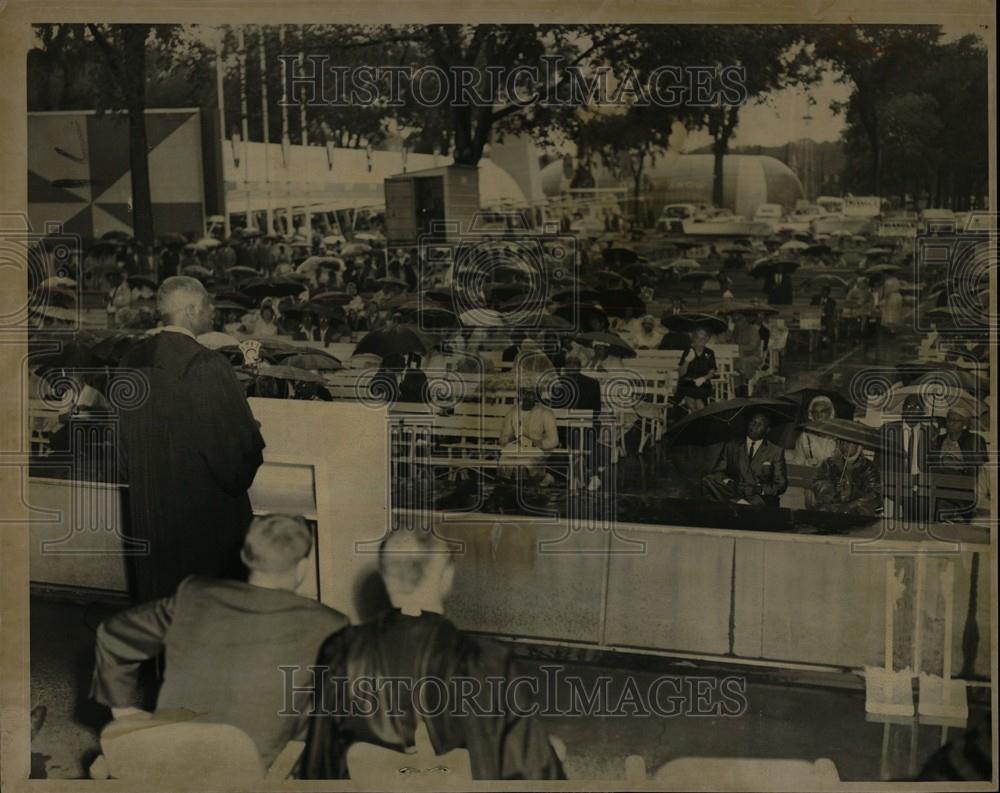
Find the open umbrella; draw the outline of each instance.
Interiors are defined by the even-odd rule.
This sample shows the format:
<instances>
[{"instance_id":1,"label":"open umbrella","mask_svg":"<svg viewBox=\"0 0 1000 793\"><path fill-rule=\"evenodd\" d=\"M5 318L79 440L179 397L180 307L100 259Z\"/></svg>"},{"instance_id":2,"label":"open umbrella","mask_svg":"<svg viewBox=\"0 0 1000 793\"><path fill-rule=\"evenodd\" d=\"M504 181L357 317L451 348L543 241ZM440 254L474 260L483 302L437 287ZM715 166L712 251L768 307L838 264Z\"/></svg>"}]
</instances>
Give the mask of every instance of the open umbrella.
<instances>
[{"instance_id":1,"label":"open umbrella","mask_svg":"<svg viewBox=\"0 0 1000 793\"><path fill-rule=\"evenodd\" d=\"M638 261L639 257L638 253L630 248L618 247L610 247L602 250L601 254L606 264L612 265L616 264L621 265L625 265L634 263Z\"/></svg>"},{"instance_id":2,"label":"open umbrella","mask_svg":"<svg viewBox=\"0 0 1000 793\"><path fill-rule=\"evenodd\" d=\"M683 333L690 333L699 328L704 328L712 335L718 335L723 333L728 329L728 324L724 319L711 314L696 312L685 312L680 314L665 314L661 321L664 326L673 331Z\"/></svg>"},{"instance_id":3,"label":"open umbrella","mask_svg":"<svg viewBox=\"0 0 1000 793\"><path fill-rule=\"evenodd\" d=\"M159 285L157 280L153 277L147 275L135 274L128 276L128 285L134 288L139 288L146 287L153 290L157 290Z\"/></svg>"},{"instance_id":4,"label":"open umbrella","mask_svg":"<svg viewBox=\"0 0 1000 793\"><path fill-rule=\"evenodd\" d=\"M201 265L189 265L183 269L181 274L196 278L200 280L206 278L210 278L214 275L213 271L206 267Z\"/></svg>"},{"instance_id":5,"label":"open umbrella","mask_svg":"<svg viewBox=\"0 0 1000 793\"><path fill-rule=\"evenodd\" d=\"M876 246L868 249L863 252L864 256L869 258L890 255L894 252L888 248Z\"/></svg>"},{"instance_id":6,"label":"open umbrella","mask_svg":"<svg viewBox=\"0 0 1000 793\"><path fill-rule=\"evenodd\" d=\"M789 401L748 397L739 397L713 403L682 418L667 430L666 439L669 445L709 445L724 442L738 437L744 430L746 416L761 411L770 417L773 427L794 421L797 407Z\"/></svg>"},{"instance_id":7,"label":"open umbrella","mask_svg":"<svg viewBox=\"0 0 1000 793\"><path fill-rule=\"evenodd\" d=\"M324 245L331 246L342 244L346 242L345 238L341 235L337 234L334 234L323 237L322 241Z\"/></svg>"},{"instance_id":8,"label":"open umbrella","mask_svg":"<svg viewBox=\"0 0 1000 793\"><path fill-rule=\"evenodd\" d=\"M808 246L802 250L803 255L810 256L824 256L832 253L832 248L826 244L814 244Z\"/></svg>"},{"instance_id":9,"label":"open umbrella","mask_svg":"<svg viewBox=\"0 0 1000 793\"><path fill-rule=\"evenodd\" d=\"M382 358L392 354L404 355L410 353L425 355L433 349L435 342L426 336L418 329L410 325L398 325L386 330L378 330L370 332L360 340L355 349L353 354L375 354Z\"/></svg>"},{"instance_id":10,"label":"open umbrella","mask_svg":"<svg viewBox=\"0 0 1000 793\"><path fill-rule=\"evenodd\" d=\"M235 301L214 299L212 304L217 312L238 312L242 313L247 311L247 307Z\"/></svg>"},{"instance_id":11,"label":"open umbrella","mask_svg":"<svg viewBox=\"0 0 1000 793\"><path fill-rule=\"evenodd\" d=\"M605 328L609 323L607 314L602 309L592 305L569 302L555 307L552 312L553 316L566 321L571 327L590 328L592 320L599 320Z\"/></svg>"},{"instance_id":12,"label":"open umbrella","mask_svg":"<svg viewBox=\"0 0 1000 793\"><path fill-rule=\"evenodd\" d=\"M878 451L884 451L879 428L867 425L844 418L834 418L807 422L798 425L800 429L813 434L845 441L859 445L867 449Z\"/></svg>"},{"instance_id":13,"label":"open umbrella","mask_svg":"<svg viewBox=\"0 0 1000 793\"><path fill-rule=\"evenodd\" d=\"M647 262L636 262L625 267L623 271L626 276L634 281L639 278L644 277L656 278L661 272L654 266Z\"/></svg>"},{"instance_id":14,"label":"open umbrella","mask_svg":"<svg viewBox=\"0 0 1000 793\"><path fill-rule=\"evenodd\" d=\"M583 303L595 302L599 301L602 295L601 291L589 287L581 286L570 289L564 289L554 293L551 297L551 302L558 304L564 304L576 302Z\"/></svg>"},{"instance_id":15,"label":"open umbrella","mask_svg":"<svg viewBox=\"0 0 1000 793\"><path fill-rule=\"evenodd\" d=\"M281 297L297 295L303 291L303 286L298 280L277 277L275 278L257 278L251 279L241 284L241 291L255 298L272 297Z\"/></svg>"},{"instance_id":16,"label":"open umbrella","mask_svg":"<svg viewBox=\"0 0 1000 793\"><path fill-rule=\"evenodd\" d=\"M32 291L30 303L36 306L45 305L56 306L64 308L74 308L77 303L77 292L60 288L37 288Z\"/></svg>"},{"instance_id":17,"label":"open umbrella","mask_svg":"<svg viewBox=\"0 0 1000 793\"><path fill-rule=\"evenodd\" d=\"M916 384L896 389L892 394L884 413L897 414L901 412L902 405L908 396L917 395L921 397L926 411L933 416L941 418L945 417L950 409L956 408L965 412L974 418L980 417L986 410L985 405L977 398L961 388L952 387L937 382L930 384Z\"/></svg>"},{"instance_id":18,"label":"open umbrella","mask_svg":"<svg viewBox=\"0 0 1000 793\"><path fill-rule=\"evenodd\" d=\"M630 286L631 282L624 276L618 273L608 270L598 270L592 274L591 279L598 284L603 285L614 285L618 288Z\"/></svg>"},{"instance_id":19,"label":"open umbrella","mask_svg":"<svg viewBox=\"0 0 1000 793\"><path fill-rule=\"evenodd\" d=\"M766 258L768 259L758 260L752 267L750 273L752 277L766 277L776 272L787 274L794 272L799 266L799 262L794 260L775 258Z\"/></svg>"},{"instance_id":20,"label":"open umbrella","mask_svg":"<svg viewBox=\"0 0 1000 793\"><path fill-rule=\"evenodd\" d=\"M866 266L862 272L865 276L876 275L884 275L898 272L902 269L900 265L889 263L880 263L874 265Z\"/></svg>"},{"instance_id":21,"label":"open umbrella","mask_svg":"<svg viewBox=\"0 0 1000 793\"><path fill-rule=\"evenodd\" d=\"M213 249L218 247L222 244L219 239L212 237L206 237L200 239L194 243L198 248L205 250Z\"/></svg>"},{"instance_id":22,"label":"open umbrella","mask_svg":"<svg viewBox=\"0 0 1000 793\"><path fill-rule=\"evenodd\" d=\"M810 247L808 244L800 240L795 239L782 243L778 250L789 253L803 251Z\"/></svg>"},{"instance_id":23,"label":"open umbrella","mask_svg":"<svg viewBox=\"0 0 1000 793\"><path fill-rule=\"evenodd\" d=\"M680 258L672 261L667 264L661 266L661 269L669 273L679 274L680 273L699 269L701 266L699 262L693 259L687 258Z\"/></svg>"},{"instance_id":24,"label":"open umbrella","mask_svg":"<svg viewBox=\"0 0 1000 793\"><path fill-rule=\"evenodd\" d=\"M322 304L343 305L348 303L353 299L351 295L346 292L340 291L327 291L317 294L311 298L310 303L317 304Z\"/></svg>"},{"instance_id":25,"label":"open umbrella","mask_svg":"<svg viewBox=\"0 0 1000 793\"><path fill-rule=\"evenodd\" d=\"M362 255L370 252L372 248L369 244L360 242L355 242L344 245L339 252L340 256L343 257Z\"/></svg>"},{"instance_id":26,"label":"open umbrella","mask_svg":"<svg viewBox=\"0 0 1000 793\"><path fill-rule=\"evenodd\" d=\"M40 283L38 288L45 289L73 289L78 285L76 280L67 277L57 276L51 276Z\"/></svg>"},{"instance_id":27,"label":"open umbrella","mask_svg":"<svg viewBox=\"0 0 1000 793\"><path fill-rule=\"evenodd\" d=\"M607 345L610 349L610 354L623 358L628 358L635 357L637 353L629 344L616 334L609 332L594 331L578 334L574 340L587 347L592 347L595 345Z\"/></svg>"},{"instance_id":28,"label":"open umbrella","mask_svg":"<svg viewBox=\"0 0 1000 793\"><path fill-rule=\"evenodd\" d=\"M281 365L307 370L316 371L336 371L343 368L343 364L336 357L324 354L308 353L301 353L282 358Z\"/></svg>"},{"instance_id":29,"label":"open umbrella","mask_svg":"<svg viewBox=\"0 0 1000 793\"><path fill-rule=\"evenodd\" d=\"M253 308L257 302L254 298L248 295L238 292L226 291L228 292L215 292L213 296L213 301L229 301L238 304L246 309Z\"/></svg>"},{"instance_id":30,"label":"open umbrella","mask_svg":"<svg viewBox=\"0 0 1000 793\"><path fill-rule=\"evenodd\" d=\"M226 273L235 280L242 280L252 278L259 277L260 273L254 268L247 266L236 265L226 269Z\"/></svg>"},{"instance_id":31,"label":"open umbrella","mask_svg":"<svg viewBox=\"0 0 1000 793\"><path fill-rule=\"evenodd\" d=\"M706 304L702 307L709 313L716 313L726 315L732 315L741 314L771 316L781 313L777 308L766 304L756 302L734 301L726 301L716 304Z\"/></svg>"},{"instance_id":32,"label":"open umbrella","mask_svg":"<svg viewBox=\"0 0 1000 793\"><path fill-rule=\"evenodd\" d=\"M632 291L625 289L611 289L604 292L600 299L600 305L608 316L625 317L629 310L634 316L640 316L646 313L646 303Z\"/></svg>"},{"instance_id":33,"label":"open umbrella","mask_svg":"<svg viewBox=\"0 0 1000 793\"><path fill-rule=\"evenodd\" d=\"M397 286L403 289L405 289L409 286L405 280L394 277L388 276L377 279L376 283L382 286Z\"/></svg>"},{"instance_id":34,"label":"open umbrella","mask_svg":"<svg viewBox=\"0 0 1000 793\"><path fill-rule=\"evenodd\" d=\"M679 280L683 283L691 285L696 289L701 289L706 281L712 280L718 277L718 271L697 271L699 272L690 271L681 274Z\"/></svg>"},{"instance_id":35,"label":"open umbrella","mask_svg":"<svg viewBox=\"0 0 1000 793\"><path fill-rule=\"evenodd\" d=\"M100 239L103 241L126 242L132 240L132 235L122 230L112 230L102 234Z\"/></svg>"},{"instance_id":36,"label":"open umbrella","mask_svg":"<svg viewBox=\"0 0 1000 793\"><path fill-rule=\"evenodd\" d=\"M831 274L821 274L809 278L805 283L805 285L821 287L828 286L833 287L848 288L848 281L843 277Z\"/></svg>"},{"instance_id":37,"label":"open umbrella","mask_svg":"<svg viewBox=\"0 0 1000 793\"><path fill-rule=\"evenodd\" d=\"M325 379L320 375L305 369L279 364L271 364L263 362L256 367L256 375L260 377L270 377L276 379L296 382L326 384Z\"/></svg>"},{"instance_id":38,"label":"open umbrella","mask_svg":"<svg viewBox=\"0 0 1000 793\"><path fill-rule=\"evenodd\" d=\"M188 241L184 235L176 232L167 232L160 236L159 241L162 246L186 245Z\"/></svg>"}]
</instances>

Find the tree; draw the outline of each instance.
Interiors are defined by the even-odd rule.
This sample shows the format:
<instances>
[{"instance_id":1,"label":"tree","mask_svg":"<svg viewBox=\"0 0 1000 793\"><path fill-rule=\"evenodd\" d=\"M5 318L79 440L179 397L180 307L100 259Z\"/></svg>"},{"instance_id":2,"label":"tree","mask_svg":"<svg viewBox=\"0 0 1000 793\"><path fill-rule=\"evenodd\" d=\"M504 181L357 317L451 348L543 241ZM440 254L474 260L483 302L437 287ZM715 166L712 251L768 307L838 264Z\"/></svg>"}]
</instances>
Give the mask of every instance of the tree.
<instances>
[{"instance_id":1,"label":"tree","mask_svg":"<svg viewBox=\"0 0 1000 793\"><path fill-rule=\"evenodd\" d=\"M870 156L866 189L874 195L882 195L882 178L884 151L883 128L885 104L934 62L935 48L941 36L941 29L936 26L878 25L856 25L814 29L812 36L817 58L830 63L840 71L839 82L852 82L854 90L844 106L837 109L845 113L847 124L863 134ZM859 135L853 135L856 143Z\"/></svg>"}]
</instances>

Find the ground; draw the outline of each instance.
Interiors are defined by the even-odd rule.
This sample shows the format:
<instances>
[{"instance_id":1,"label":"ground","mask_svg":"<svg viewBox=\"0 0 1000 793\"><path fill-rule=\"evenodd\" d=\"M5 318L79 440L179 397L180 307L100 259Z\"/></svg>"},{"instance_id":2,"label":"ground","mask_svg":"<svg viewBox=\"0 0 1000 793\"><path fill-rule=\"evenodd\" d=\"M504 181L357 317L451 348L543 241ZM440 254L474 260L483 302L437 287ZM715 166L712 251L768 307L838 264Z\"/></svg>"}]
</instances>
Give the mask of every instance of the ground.
<instances>
[{"instance_id":1,"label":"ground","mask_svg":"<svg viewBox=\"0 0 1000 793\"><path fill-rule=\"evenodd\" d=\"M634 677L639 692L646 692L658 675L676 675L683 685L695 675L714 681L734 676L746 680L746 710L736 717L635 715L623 704L618 713L628 715L543 716L548 731L562 740L567 748L566 770L571 779L623 780L626 756L640 754L650 772L673 758L692 756L831 758L844 780L908 779L916 774L926 758L955 731L907 720L893 725L868 720L864 711L864 690L858 677L848 674L811 675L808 679L772 672L681 662L646 656L597 654L525 646L518 648L519 672L541 678L543 665L561 663L563 676L577 675L589 691L600 675L611 678L606 703L619 703L628 676ZM47 720L32 744L34 777L83 778L98 749L97 733L110 714L88 698L95 630L101 619L119 607L102 603L36 593L31 600L31 704L48 708ZM984 707L973 705L970 724L983 717ZM614 714L616 705L604 708Z\"/></svg>"}]
</instances>

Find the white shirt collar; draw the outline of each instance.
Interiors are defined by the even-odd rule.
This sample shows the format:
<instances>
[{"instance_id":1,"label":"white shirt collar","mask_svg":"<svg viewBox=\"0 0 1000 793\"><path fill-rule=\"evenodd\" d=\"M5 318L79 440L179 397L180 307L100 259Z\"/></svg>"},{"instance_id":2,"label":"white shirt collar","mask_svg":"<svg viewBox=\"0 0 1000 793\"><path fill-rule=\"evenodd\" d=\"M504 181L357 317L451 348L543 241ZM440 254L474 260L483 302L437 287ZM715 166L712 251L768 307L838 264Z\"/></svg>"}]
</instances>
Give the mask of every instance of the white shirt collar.
<instances>
[{"instance_id":1,"label":"white shirt collar","mask_svg":"<svg viewBox=\"0 0 1000 793\"><path fill-rule=\"evenodd\" d=\"M193 332L188 329L181 326L174 325L167 325L162 328L162 332L171 332L180 333L188 336L193 339L197 338Z\"/></svg>"}]
</instances>

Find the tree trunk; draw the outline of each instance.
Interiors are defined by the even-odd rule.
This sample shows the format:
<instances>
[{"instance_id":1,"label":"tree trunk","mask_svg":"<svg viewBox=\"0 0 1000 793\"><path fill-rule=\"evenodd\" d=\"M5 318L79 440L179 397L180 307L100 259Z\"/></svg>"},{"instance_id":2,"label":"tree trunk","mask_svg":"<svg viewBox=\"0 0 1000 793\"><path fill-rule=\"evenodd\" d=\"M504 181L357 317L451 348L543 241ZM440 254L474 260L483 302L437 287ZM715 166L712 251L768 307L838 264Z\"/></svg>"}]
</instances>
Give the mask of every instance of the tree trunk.
<instances>
[{"instance_id":1,"label":"tree trunk","mask_svg":"<svg viewBox=\"0 0 1000 793\"><path fill-rule=\"evenodd\" d=\"M148 31L147 26L137 25L127 27L126 42L126 64L130 71L131 87L128 98L129 135L134 237L150 247L154 241L154 227L148 159L148 150L145 123L145 44Z\"/></svg>"},{"instance_id":2,"label":"tree trunk","mask_svg":"<svg viewBox=\"0 0 1000 793\"><path fill-rule=\"evenodd\" d=\"M714 158L713 167L713 173L712 196L713 205L718 208L722 206L724 185L723 176L723 169L725 149L725 144L717 139L713 146L713 154Z\"/></svg>"}]
</instances>

